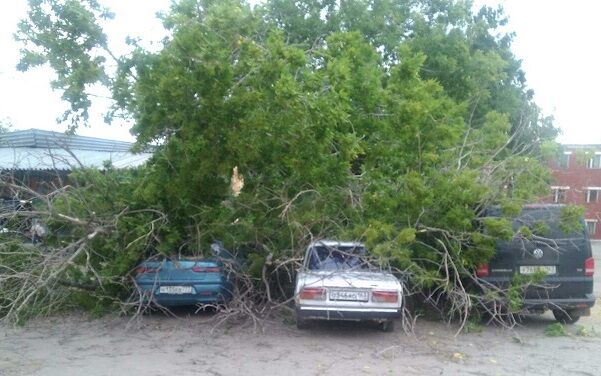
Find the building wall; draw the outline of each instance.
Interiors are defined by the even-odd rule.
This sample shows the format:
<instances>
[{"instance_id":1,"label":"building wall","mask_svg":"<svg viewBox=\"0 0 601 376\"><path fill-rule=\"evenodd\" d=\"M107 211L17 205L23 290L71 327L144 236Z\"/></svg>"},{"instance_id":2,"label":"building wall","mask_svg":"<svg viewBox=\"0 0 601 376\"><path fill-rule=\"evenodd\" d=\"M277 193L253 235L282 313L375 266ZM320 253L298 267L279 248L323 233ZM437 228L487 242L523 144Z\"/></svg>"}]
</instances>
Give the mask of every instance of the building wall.
<instances>
[{"instance_id":1,"label":"building wall","mask_svg":"<svg viewBox=\"0 0 601 376\"><path fill-rule=\"evenodd\" d=\"M19 199L28 200L34 198L36 194L40 194L45 195L68 184L68 171L53 171L43 170L35 171L15 170L11 171L7 170L0 170L0 197L6 199Z\"/></svg>"},{"instance_id":2,"label":"building wall","mask_svg":"<svg viewBox=\"0 0 601 376\"><path fill-rule=\"evenodd\" d=\"M573 146L566 145L563 160L553 162L550 167L552 168L555 181L551 187L551 195L544 200L547 202L555 202L581 205L585 207L585 216L591 237L595 239L601 239L601 166L597 163L601 155L601 145ZM586 150L590 153L596 152L597 161L591 161L578 151ZM563 191L564 194L562 198L562 193L557 191Z\"/></svg>"}]
</instances>

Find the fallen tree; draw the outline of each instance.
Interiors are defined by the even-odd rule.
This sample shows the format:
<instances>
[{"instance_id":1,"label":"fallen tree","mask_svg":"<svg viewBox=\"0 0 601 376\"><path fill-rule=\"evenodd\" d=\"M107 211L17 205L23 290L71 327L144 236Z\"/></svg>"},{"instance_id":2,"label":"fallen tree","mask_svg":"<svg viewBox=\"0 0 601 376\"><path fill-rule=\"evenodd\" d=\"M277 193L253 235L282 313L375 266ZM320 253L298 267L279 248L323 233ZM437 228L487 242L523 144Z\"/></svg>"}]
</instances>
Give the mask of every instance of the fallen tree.
<instances>
[{"instance_id":1,"label":"fallen tree","mask_svg":"<svg viewBox=\"0 0 601 376\"><path fill-rule=\"evenodd\" d=\"M429 291L428 300L449 299L444 315L466 319L479 300L467 292L463 283L477 265L492 257L495 239L511 230L510 221L479 221L482 210L491 204L500 205L507 216L515 215L523 203L547 192L549 175L542 161L553 154L556 130L534 104L518 62L510 51L511 36L497 31L504 22L502 11L485 8L474 14L467 3L332 1L270 1L253 8L241 1L179 1L162 18L169 35L158 52L147 51L133 40L131 53L120 57L113 54L100 25L111 14L94 1L75 2L48 0L30 2L29 16L19 25L18 37L24 44L20 69L48 64L58 72L54 85L72 105L64 119L71 119L73 128L86 121L92 83L103 83L111 90L115 104L112 114L130 118L139 146L156 144L156 153L148 165L111 187L113 174L81 174L79 187L48 203L49 224L69 228L66 248L53 248L70 267L51 270L52 292L63 291L58 284L103 306L113 298L123 301L134 264L152 253L202 252L216 238L231 248L239 247L249 260L245 272L260 293L253 300L276 305L290 297L285 288L277 287L284 275L292 276L302 249L312 240L325 237L364 240L381 263L405 272L416 290ZM4 302L12 318L17 300L31 306L17 291L48 287L22 282ZM233 192L229 187L234 167L245 185ZM92 291L82 287L93 280L105 288ZM98 263L85 267L99 253Z\"/></svg>"}]
</instances>

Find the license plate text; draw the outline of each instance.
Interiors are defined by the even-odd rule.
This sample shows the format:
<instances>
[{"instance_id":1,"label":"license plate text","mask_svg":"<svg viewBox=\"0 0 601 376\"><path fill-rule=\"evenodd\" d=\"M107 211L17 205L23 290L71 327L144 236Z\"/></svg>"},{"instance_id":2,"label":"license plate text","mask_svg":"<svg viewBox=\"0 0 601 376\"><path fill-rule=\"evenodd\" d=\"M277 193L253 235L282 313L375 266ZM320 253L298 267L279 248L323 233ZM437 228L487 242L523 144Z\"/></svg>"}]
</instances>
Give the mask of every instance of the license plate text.
<instances>
[{"instance_id":1,"label":"license plate text","mask_svg":"<svg viewBox=\"0 0 601 376\"><path fill-rule=\"evenodd\" d=\"M330 292L329 296L330 300L345 301L368 301L368 293L365 291L355 291L335 290Z\"/></svg>"},{"instance_id":2,"label":"license plate text","mask_svg":"<svg viewBox=\"0 0 601 376\"><path fill-rule=\"evenodd\" d=\"M177 295L182 294L189 294L193 293L192 286L160 286L159 291L162 294L173 294Z\"/></svg>"},{"instance_id":3,"label":"license plate text","mask_svg":"<svg viewBox=\"0 0 601 376\"><path fill-rule=\"evenodd\" d=\"M544 272L546 274L550 275L555 274L557 273L556 266L554 265L548 266L550 265L543 266L539 266L532 265L528 266L520 266L520 274L525 274L527 275L534 274L540 271Z\"/></svg>"}]
</instances>

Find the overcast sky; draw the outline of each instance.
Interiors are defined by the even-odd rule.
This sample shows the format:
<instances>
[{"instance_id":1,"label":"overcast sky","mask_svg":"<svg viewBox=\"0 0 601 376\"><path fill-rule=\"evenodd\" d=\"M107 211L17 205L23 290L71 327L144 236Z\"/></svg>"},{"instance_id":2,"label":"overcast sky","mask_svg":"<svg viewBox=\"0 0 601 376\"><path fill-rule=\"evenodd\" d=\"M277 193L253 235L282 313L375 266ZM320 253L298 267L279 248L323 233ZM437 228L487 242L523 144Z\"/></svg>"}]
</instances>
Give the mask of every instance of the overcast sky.
<instances>
[{"instance_id":1,"label":"overcast sky","mask_svg":"<svg viewBox=\"0 0 601 376\"><path fill-rule=\"evenodd\" d=\"M564 143L601 143L601 123L598 119L597 106L601 107L599 91L601 87L601 53L600 49L601 25L598 18L601 13L601 1L591 0L476 0L476 6L483 4L492 5L501 4L509 18L508 29L516 32L513 47L514 52L522 61L528 84L535 92L535 100L547 115L553 115L562 132L559 140ZM48 84L53 72L42 67L25 73L16 72L15 68L19 55L19 47L12 37L19 19L24 18L27 7L26 0L14 0L4 3L0 17L0 120L7 120L13 124L13 129L37 128L64 132L66 125L57 124L56 120L68 106L60 100L60 93L51 91ZM156 20L155 12L168 9L169 0L101 0L117 14L106 30L113 48L118 51L123 50L125 36L139 36L146 40L157 41L164 35L160 22ZM107 103L97 103L92 110L92 127L79 129L78 134L132 141L127 124L104 125L103 116Z\"/></svg>"}]
</instances>

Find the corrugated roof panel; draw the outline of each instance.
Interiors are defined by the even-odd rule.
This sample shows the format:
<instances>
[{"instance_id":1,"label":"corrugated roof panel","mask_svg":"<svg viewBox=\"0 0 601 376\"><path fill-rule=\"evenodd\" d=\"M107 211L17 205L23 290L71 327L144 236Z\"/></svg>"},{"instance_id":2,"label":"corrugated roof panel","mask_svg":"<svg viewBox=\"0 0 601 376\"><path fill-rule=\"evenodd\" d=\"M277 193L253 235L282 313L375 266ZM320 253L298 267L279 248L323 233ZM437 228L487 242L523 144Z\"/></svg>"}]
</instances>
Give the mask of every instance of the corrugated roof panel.
<instances>
[{"instance_id":1,"label":"corrugated roof panel","mask_svg":"<svg viewBox=\"0 0 601 376\"><path fill-rule=\"evenodd\" d=\"M0 169L25 170L71 170L78 167L95 168L102 168L105 161L109 161L117 168L129 168L139 166L145 163L152 155L152 153L141 153L101 151L85 150L44 149L40 148L25 147L17 148L0 148Z\"/></svg>"},{"instance_id":2,"label":"corrugated roof panel","mask_svg":"<svg viewBox=\"0 0 601 376\"><path fill-rule=\"evenodd\" d=\"M116 151L129 152L133 144L128 142L111 140L98 138L75 135L68 135L64 133L55 132L36 129L16 131L0 134L0 148L12 147L13 148L25 148L23 147L50 149L56 148L63 149L73 149L99 151L118 152Z\"/></svg>"}]
</instances>

